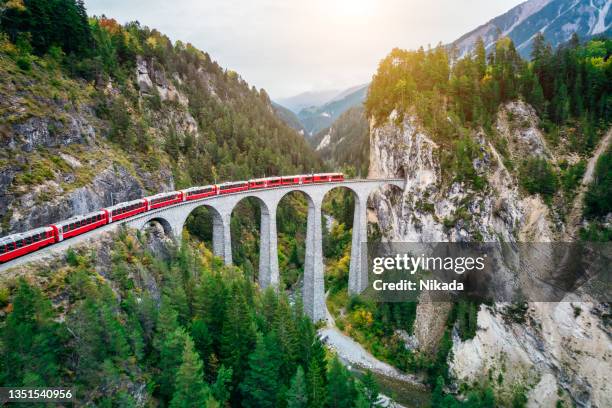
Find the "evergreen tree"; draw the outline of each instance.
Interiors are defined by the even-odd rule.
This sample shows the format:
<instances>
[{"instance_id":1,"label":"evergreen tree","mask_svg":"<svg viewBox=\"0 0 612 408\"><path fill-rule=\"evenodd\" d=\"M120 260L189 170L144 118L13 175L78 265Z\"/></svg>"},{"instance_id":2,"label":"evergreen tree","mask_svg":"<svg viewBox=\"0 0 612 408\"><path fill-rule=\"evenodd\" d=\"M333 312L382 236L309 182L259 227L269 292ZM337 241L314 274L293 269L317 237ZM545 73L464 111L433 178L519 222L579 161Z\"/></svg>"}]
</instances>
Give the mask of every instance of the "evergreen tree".
<instances>
[{"instance_id":1,"label":"evergreen tree","mask_svg":"<svg viewBox=\"0 0 612 408\"><path fill-rule=\"evenodd\" d=\"M249 368L245 376L244 380L239 387L243 396L242 405L246 407L260 408L273 407L277 406L277 397L280 387L278 375L278 366L274 357L277 350L273 348L274 340L268 335L265 340L262 335L258 334L255 348L253 352L249 357Z\"/></svg>"},{"instance_id":2,"label":"evergreen tree","mask_svg":"<svg viewBox=\"0 0 612 408\"><path fill-rule=\"evenodd\" d=\"M212 387L212 394L215 400L219 402L221 405L225 405L228 402L231 395L232 388L231 384L232 376L232 371L230 368L226 368L222 365L218 370L216 379Z\"/></svg>"},{"instance_id":3,"label":"evergreen tree","mask_svg":"<svg viewBox=\"0 0 612 408\"><path fill-rule=\"evenodd\" d=\"M205 407L209 398L209 389L205 384L203 378L202 363L199 357L195 351L193 341L187 336L185 340L184 349L182 353L182 362L176 376L174 395L170 404L171 408Z\"/></svg>"},{"instance_id":4,"label":"evergreen tree","mask_svg":"<svg viewBox=\"0 0 612 408\"><path fill-rule=\"evenodd\" d=\"M223 326L220 349L221 347L220 361L227 367L232 369L234 386L238 384L242 381L248 364L248 357L255 345L256 335L254 324L245 296L241 288L235 284L232 289L232 293L228 307L227 316Z\"/></svg>"},{"instance_id":5,"label":"evergreen tree","mask_svg":"<svg viewBox=\"0 0 612 408\"><path fill-rule=\"evenodd\" d=\"M353 378L348 371L336 357L334 357L331 362L327 375L327 406L334 408L342 408L351 407L356 397L356 392Z\"/></svg>"},{"instance_id":6,"label":"evergreen tree","mask_svg":"<svg viewBox=\"0 0 612 408\"><path fill-rule=\"evenodd\" d=\"M325 376L324 366L319 359L312 357L308 368L307 377L308 399L308 406L312 408L321 408L325 405L326 399Z\"/></svg>"},{"instance_id":7,"label":"evergreen tree","mask_svg":"<svg viewBox=\"0 0 612 408\"><path fill-rule=\"evenodd\" d=\"M478 37L475 46L475 61L477 69L478 75L478 79L483 78L486 72L486 66L487 68L486 59L486 51L484 43L482 37Z\"/></svg>"},{"instance_id":8,"label":"evergreen tree","mask_svg":"<svg viewBox=\"0 0 612 408\"><path fill-rule=\"evenodd\" d=\"M290 386L289 390L287 394L287 408L306 408L308 405L308 394L306 385L306 381L303 368L300 366L298 366L295 374L291 380Z\"/></svg>"},{"instance_id":9,"label":"evergreen tree","mask_svg":"<svg viewBox=\"0 0 612 408\"><path fill-rule=\"evenodd\" d=\"M0 356L3 361L0 373L0 383L6 386L42 386L59 385L59 357L62 350L61 339L58 326L53 320L53 315L50 302L44 298L39 290L31 286L22 277L19 281L13 302L13 310L8 315L0 335Z\"/></svg>"},{"instance_id":10,"label":"evergreen tree","mask_svg":"<svg viewBox=\"0 0 612 408\"><path fill-rule=\"evenodd\" d=\"M377 402L379 397L379 387L377 382L373 374L370 370L367 370L365 374L361 380L363 393L364 397L368 404L368 407L372 408L377 406Z\"/></svg>"},{"instance_id":11,"label":"evergreen tree","mask_svg":"<svg viewBox=\"0 0 612 408\"><path fill-rule=\"evenodd\" d=\"M188 340L192 341L182 327L177 329L165 337L160 349L159 361L157 365L159 370L156 381L159 386L159 394L162 399L169 402L173 397L175 392L176 379L177 373L183 362L182 360L184 352L188 347L186 344Z\"/></svg>"}]
</instances>

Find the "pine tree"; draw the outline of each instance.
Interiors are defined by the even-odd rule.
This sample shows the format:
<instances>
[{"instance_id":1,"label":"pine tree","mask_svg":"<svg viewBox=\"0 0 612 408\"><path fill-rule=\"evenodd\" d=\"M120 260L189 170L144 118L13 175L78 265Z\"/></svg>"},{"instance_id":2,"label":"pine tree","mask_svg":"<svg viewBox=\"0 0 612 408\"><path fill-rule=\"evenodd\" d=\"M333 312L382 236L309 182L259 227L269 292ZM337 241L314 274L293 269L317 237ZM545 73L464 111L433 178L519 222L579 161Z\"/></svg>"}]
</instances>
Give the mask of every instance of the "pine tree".
<instances>
[{"instance_id":1,"label":"pine tree","mask_svg":"<svg viewBox=\"0 0 612 408\"><path fill-rule=\"evenodd\" d=\"M328 370L327 377L328 381L327 388L327 407L340 408L351 407L356 397L356 392L353 378L348 371L336 357L334 357Z\"/></svg>"},{"instance_id":2,"label":"pine tree","mask_svg":"<svg viewBox=\"0 0 612 408\"><path fill-rule=\"evenodd\" d=\"M208 328L206 324L203 320L197 318L192 321L190 333L195 345L196 350L203 361L208 361L209 357L212 352L212 338L209 332Z\"/></svg>"},{"instance_id":3,"label":"pine tree","mask_svg":"<svg viewBox=\"0 0 612 408\"><path fill-rule=\"evenodd\" d=\"M182 353L182 363L176 375L175 388L174 394L170 406L172 408L179 408L202 407L206 406L209 399L209 390L204 382L203 377L202 362L194 349L193 341L187 336L185 340L184 349Z\"/></svg>"},{"instance_id":4,"label":"pine tree","mask_svg":"<svg viewBox=\"0 0 612 408\"><path fill-rule=\"evenodd\" d=\"M192 341L182 327L177 329L166 337L160 347L160 352L158 365L159 370L156 381L159 386L159 395L166 401L170 401L175 392L175 383L177 372L181 366L184 352L187 347L186 344L188 340Z\"/></svg>"},{"instance_id":5,"label":"pine tree","mask_svg":"<svg viewBox=\"0 0 612 408\"><path fill-rule=\"evenodd\" d=\"M0 376L0 383L6 386L49 386L54 384L58 385L59 373L59 356L62 351L61 338L58 325L54 322L51 304L42 294L39 290L29 285L24 279L20 279L13 301L13 310L8 316L0 334L0 357L2 361Z\"/></svg>"},{"instance_id":6,"label":"pine tree","mask_svg":"<svg viewBox=\"0 0 612 408\"><path fill-rule=\"evenodd\" d=\"M276 406L278 392L280 387L278 375L278 366L273 355L278 352L273 348L270 333L265 340L260 333L258 334L255 349L249 357L249 368L245 376L244 380L240 385L240 390L243 396L242 405L246 407L261 408L272 408Z\"/></svg>"},{"instance_id":7,"label":"pine tree","mask_svg":"<svg viewBox=\"0 0 612 408\"><path fill-rule=\"evenodd\" d=\"M377 382L373 374L370 370L367 370L365 374L361 380L363 394L367 402L369 407L375 407L379 397L379 387Z\"/></svg>"},{"instance_id":8,"label":"pine tree","mask_svg":"<svg viewBox=\"0 0 612 408\"><path fill-rule=\"evenodd\" d=\"M287 408L306 408L308 404L308 394L306 386L306 381L303 368L300 366L298 366L295 374L291 380L290 386L289 390L287 394Z\"/></svg>"},{"instance_id":9,"label":"pine tree","mask_svg":"<svg viewBox=\"0 0 612 408\"><path fill-rule=\"evenodd\" d=\"M223 326L221 341L221 350L220 361L227 367L232 369L233 373L233 380L234 384L239 384L242 380L248 364L248 357L252 350L256 339L254 324L252 316L249 312L249 308L242 290L238 285L234 285L230 302L229 301L227 316Z\"/></svg>"},{"instance_id":10,"label":"pine tree","mask_svg":"<svg viewBox=\"0 0 612 408\"><path fill-rule=\"evenodd\" d=\"M222 365L218 370L216 379L212 387L212 394L216 401L218 401L221 405L225 405L229 399L231 395L232 386L231 385L232 376L232 372L231 368L226 368Z\"/></svg>"},{"instance_id":11,"label":"pine tree","mask_svg":"<svg viewBox=\"0 0 612 408\"><path fill-rule=\"evenodd\" d=\"M308 367L307 377L308 397L308 406L312 408L320 408L324 406L326 401L325 374L323 366L318 358L312 358Z\"/></svg>"},{"instance_id":12,"label":"pine tree","mask_svg":"<svg viewBox=\"0 0 612 408\"><path fill-rule=\"evenodd\" d=\"M486 66L487 68L486 59L486 51L484 43L482 37L478 37L475 46L475 59L478 75L478 79L483 78L486 72Z\"/></svg>"}]
</instances>

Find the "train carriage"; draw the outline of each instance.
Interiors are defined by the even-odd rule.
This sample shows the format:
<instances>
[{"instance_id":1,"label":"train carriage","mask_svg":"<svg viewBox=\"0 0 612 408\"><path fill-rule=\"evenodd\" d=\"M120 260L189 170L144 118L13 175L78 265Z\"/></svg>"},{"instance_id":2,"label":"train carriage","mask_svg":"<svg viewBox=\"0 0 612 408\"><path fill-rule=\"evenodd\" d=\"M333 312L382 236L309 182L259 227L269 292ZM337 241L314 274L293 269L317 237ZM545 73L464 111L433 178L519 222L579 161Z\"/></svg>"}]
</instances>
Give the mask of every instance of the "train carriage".
<instances>
[{"instance_id":1,"label":"train carriage","mask_svg":"<svg viewBox=\"0 0 612 408\"><path fill-rule=\"evenodd\" d=\"M111 207L105 208L108 212L109 218L109 223L121 220L147 211L148 204L146 199L139 199L128 202L121 203Z\"/></svg>"},{"instance_id":2,"label":"train carriage","mask_svg":"<svg viewBox=\"0 0 612 408\"><path fill-rule=\"evenodd\" d=\"M279 177L270 177L266 178L254 179L249 180L249 189L253 189L266 188L276 187L281 185L281 178Z\"/></svg>"},{"instance_id":3,"label":"train carriage","mask_svg":"<svg viewBox=\"0 0 612 408\"><path fill-rule=\"evenodd\" d=\"M330 173L330 181L333 182L337 182L344 181L344 177L343 173Z\"/></svg>"},{"instance_id":4,"label":"train carriage","mask_svg":"<svg viewBox=\"0 0 612 408\"><path fill-rule=\"evenodd\" d=\"M304 175L300 176L300 183L303 184L308 184L313 183L314 175L312 174L308 175Z\"/></svg>"},{"instance_id":5,"label":"train carriage","mask_svg":"<svg viewBox=\"0 0 612 408\"><path fill-rule=\"evenodd\" d=\"M62 222L51 225L56 235L56 242L62 241L71 237L79 235L107 224L108 222L108 214L107 210L102 210L74 217Z\"/></svg>"},{"instance_id":6,"label":"train carriage","mask_svg":"<svg viewBox=\"0 0 612 408\"><path fill-rule=\"evenodd\" d=\"M141 213L151 210L190 200L195 200L211 196L241 192L251 189L270 188L280 186L344 181L343 173L320 173L315 174L272 177L197 187L183 190L158 194L150 197L118 204L99 211L77 217L46 227L37 229L21 234L14 234L0 239L0 263L13 259L34 251L40 248L89 231L109 223L132 217Z\"/></svg>"},{"instance_id":7,"label":"train carriage","mask_svg":"<svg viewBox=\"0 0 612 408\"><path fill-rule=\"evenodd\" d=\"M49 227L43 227L23 233L10 235L0 239L0 263L3 263L35 251L40 248L54 243L56 239L53 228Z\"/></svg>"},{"instance_id":8,"label":"train carriage","mask_svg":"<svg viewBox=\"0 0 612 408\"><path fill-rule=\"evenodd\" d=\"M146 197L145 199L148 205L147 208L149 210L166 207L167 206L182 202L183 200L183 195L182 191L172 191L174 192L169 192L157 194L153 196Z\"/></svg>"},{"instance_id":9,"label":"train carriage","mask_svg":"<svg viewBox=\"0 0 612 408\"><path fill-rule=\"evenodd\" d=\"M300 184L300 175L294 175L292 176L285 176L281 177L281 185L295 185Z\"/></svg>"},{"instance_id":10,"label":"train carriage","mask_svg":"<svg viewBox=\"0 0 612 408\"><path fill-rule=\"evenodd\" d=\"M261 178L259 179L253 179L249 180L248 185L249 183L249 189L254 189L265 188L266 186L266 180L265 178Z\"/></svg>"},{"instance_id":11,"label":"train carriage","mask_svg":"<svg viewBox=\"0 0 612 408\"><path fill-rule=\"evenodd\" d=\"M218 194L227 194L245 191L249 189L249 183L246 181L239 182L229 182L217 185Z\"/></svg>"},{"instance_id":12,"label":"train carriage","mask_svg":"<svg viewBox=\"0 0 612 408\"><path fill-rule=\"evenodd\" d=\"M217 189L215 185L209 185L205 186L193 187L188 189L182 190L183 195L183 199L187 201L194 200L216 195L217 193Z\"/></svg>"}]
</instances>

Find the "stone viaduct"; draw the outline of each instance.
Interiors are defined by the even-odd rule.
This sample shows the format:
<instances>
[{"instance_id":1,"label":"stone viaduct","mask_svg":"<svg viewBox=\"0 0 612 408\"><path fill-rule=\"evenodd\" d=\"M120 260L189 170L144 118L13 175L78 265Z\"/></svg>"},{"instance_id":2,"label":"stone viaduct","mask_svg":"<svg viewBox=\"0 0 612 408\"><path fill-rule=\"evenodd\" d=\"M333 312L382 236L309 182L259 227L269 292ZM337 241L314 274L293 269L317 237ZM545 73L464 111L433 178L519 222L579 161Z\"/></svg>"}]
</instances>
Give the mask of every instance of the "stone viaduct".
<instances>
[{"instance_id":1,"label":"stone viaduct","mask_svg":"<svg viewBox=\"0 0 612 408\"><path fill-rule=\"evenodd\" d=\"M189 201L150 211L87 233L86 236L123 224L136 229L144 229L150 222L157 222L162 225L166 233L180 240L187 217L198 207L205 206L213 215L213 251L215 255L221 257L228 266L232 261L230 223L232 211L239 202L248 197L254 197L261 205L259 276L259 283L262 288L279 285L279 274L276 217L277 206L283 197L293 191L301 191L308 201L308 210L303 292L304 312L316 322L325 318L324 271L322 244L322 231L321 210L323 199L330 190L343 187L354 193L355 203L349 276L349 294L361 293L368 285L368 274L361 264L363 245L367 240L367 200L373 191L387 185L393 185L404 189L404 179L359 179L329 183L294 185L235 193L210 197L199 200ZM79 241L78 237L53 245L49 249L60 246L64 249ZM0 270L10 268L14 261L1 266ZM23 260L17 259L18 263L27 262L32 254L29 254ZM38 252L46 252L46 248Z\"/></svg>"}]
</instances>

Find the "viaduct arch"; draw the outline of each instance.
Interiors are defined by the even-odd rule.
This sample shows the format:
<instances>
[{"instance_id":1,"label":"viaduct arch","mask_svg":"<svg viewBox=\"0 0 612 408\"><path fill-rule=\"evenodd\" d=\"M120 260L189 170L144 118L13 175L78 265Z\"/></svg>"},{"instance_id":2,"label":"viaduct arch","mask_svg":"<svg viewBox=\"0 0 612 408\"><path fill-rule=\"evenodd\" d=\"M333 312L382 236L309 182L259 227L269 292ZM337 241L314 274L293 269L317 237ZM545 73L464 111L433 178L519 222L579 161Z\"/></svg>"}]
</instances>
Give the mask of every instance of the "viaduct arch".
<instances>
[{"instance_id":1,"label":"viaduct arch","mask_svg":"<svg viewBox=\"0 0 612 408\"><path fill-rule=\"evenodd\" d=\"M344 187L354 193L355 204L349 273L349 294L359 294L368 286L368 271L362 269L361 260L364 255L362 243L367 242L367 201L372 192L387 185L392 185L404 189L404 179L359 179L330 183L283 186L275 188L248 191L210 197L199 200L181 203L151 211L99 228L74 239L64 241L40 251L41 253L62 251L98 233L112 229L121 224L142 230L151 222L159 222L166 232L177 240L181 240L183 228L189 215L198 207L206 206L213 216L213 251L215 255L221 257L227 265L232 264L232 254L230 225L232 210L242 200L248 197L253 197L261 203L259 283L262 288L279 285L279 276L276 214L279 201L290 192L301 191L308 200L308 208L303 297L304 311L314 322L325 319L324 272L322 245L322 202L327 193L335 188ZM41 256L35 253L0 266L0 271L8 269Z\"/></svg>"}]
</instances>

